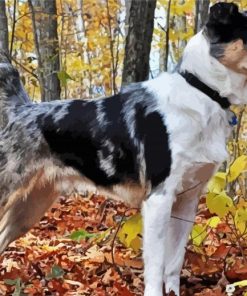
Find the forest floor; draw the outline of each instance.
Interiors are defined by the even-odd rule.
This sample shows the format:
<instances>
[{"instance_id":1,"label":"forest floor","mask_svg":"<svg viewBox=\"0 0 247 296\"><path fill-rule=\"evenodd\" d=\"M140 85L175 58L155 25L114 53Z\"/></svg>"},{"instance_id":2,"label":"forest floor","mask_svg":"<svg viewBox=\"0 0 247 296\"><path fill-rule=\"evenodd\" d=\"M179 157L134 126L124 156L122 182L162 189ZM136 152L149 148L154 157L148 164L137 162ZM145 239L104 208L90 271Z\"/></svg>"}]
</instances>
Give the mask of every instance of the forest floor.
<instances>
[{"instance_id":1,"label":"forest floor","mask_svg":"<svg viewBox=\"0 0 247 296\"><path fill-rule=\"evenodd\" d=\"M105 202L104 197L93 195L89 197L72 196L66 199L62 197L31 231L13 243L9 247L0 258L0 295L11 295L15 296L32 295L98 296L126 296L143 295L143 264L140 250L135 252L131 249L122 245L116 237L116 231L124 217L130 216L136 213L137 209L127 209L123 204L110 201ZM247 279L246 246L235 246L231 241L232 234L228 226L221 222L216 229L209 231L202 246L196 247L189 242L187 249L184 265L181 276L181 296L191 295L200 296L215 296L226 295L225 286L231 282ZM197 224L210 216L202 198L196 220ZM244 288L237 288L233 295L247 295Z\"/></svg>"}]
</instances>

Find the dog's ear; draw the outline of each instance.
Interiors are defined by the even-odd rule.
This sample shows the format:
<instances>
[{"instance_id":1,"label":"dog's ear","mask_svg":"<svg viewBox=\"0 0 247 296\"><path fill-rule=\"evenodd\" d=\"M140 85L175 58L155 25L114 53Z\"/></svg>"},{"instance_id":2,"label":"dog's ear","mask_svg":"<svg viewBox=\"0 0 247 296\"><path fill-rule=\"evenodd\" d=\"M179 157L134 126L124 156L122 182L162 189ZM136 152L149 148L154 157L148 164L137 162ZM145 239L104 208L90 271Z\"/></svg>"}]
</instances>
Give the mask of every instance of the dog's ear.
<instances>
[{"instance_id":1,"label":"dog's ear","mask_svg":"<svg viewBox=\"0 0 247 296\"><path fill-rule=\"evenodd\" d=\"M228 25L232 24L236 21L239 16L239 12L238 7L236 4L232 3L217 3L210 8L209 18L208 23L212 23L216 25L216 24L220 25Z\"/></svg>"}]
</instances>

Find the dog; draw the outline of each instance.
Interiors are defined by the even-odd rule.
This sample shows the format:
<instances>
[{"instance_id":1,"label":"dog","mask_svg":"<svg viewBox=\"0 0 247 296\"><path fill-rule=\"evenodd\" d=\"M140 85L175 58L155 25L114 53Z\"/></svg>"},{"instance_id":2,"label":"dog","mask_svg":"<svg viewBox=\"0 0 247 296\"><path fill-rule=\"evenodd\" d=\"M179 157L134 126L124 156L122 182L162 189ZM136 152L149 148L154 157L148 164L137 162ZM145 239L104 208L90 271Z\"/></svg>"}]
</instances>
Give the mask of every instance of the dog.
<instances>
[{"instance_id":1,"label":"dog","mask_svg":"<svg viewBox=\"0 0 247 296\"><path fill-rule=\"evenodd\" d=\"M179 282L186 244L196 212L198 200L210 178L227 157L226 142L232 129L233 115L229 110L231 104L246 104L247 98L247 16L239 11L234 3L218 3L211 7L208 20L204 28L188 42L178 69L173 73L164 73L152 80L131 85L112 97L89 100L71 100L47 102L37 104L31 103L20 82L18 72L6 61L0 62L0 103L1 109L0 162L0 251L4 251L9 243L28 231L40 218L60 194L74 190L82 191L86 190L100 192L111 198L120 200L135 207L141 206L144 219L144 240L143 244L144 262L145 296L163 296L163 282L167 292L173 291L179 296Z\"/></svg>"}]
</instances>

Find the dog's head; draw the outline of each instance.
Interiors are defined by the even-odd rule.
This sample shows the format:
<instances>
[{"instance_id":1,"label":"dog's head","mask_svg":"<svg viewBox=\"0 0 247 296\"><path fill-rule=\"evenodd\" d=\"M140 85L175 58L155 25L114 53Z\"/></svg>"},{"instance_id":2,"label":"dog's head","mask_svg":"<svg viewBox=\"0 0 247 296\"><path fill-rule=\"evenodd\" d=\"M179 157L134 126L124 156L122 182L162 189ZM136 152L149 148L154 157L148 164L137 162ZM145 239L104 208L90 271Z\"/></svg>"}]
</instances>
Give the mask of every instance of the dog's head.
<instances>
[{"instance_id":1,"label":"dog's head","mask_svg":"<svg viewBox=\"0 0 247 296\"><path fill-rule=\"evenodd\" d=\"M209 16L208 21L205 27L205 32L207 36L210 43L210 53L213 57L217 58L220 62L228 68L238 73L247 74L247 14L239 12L238 6L233 3L217 3L211 7Z\"/></svg>"}]
</instances>

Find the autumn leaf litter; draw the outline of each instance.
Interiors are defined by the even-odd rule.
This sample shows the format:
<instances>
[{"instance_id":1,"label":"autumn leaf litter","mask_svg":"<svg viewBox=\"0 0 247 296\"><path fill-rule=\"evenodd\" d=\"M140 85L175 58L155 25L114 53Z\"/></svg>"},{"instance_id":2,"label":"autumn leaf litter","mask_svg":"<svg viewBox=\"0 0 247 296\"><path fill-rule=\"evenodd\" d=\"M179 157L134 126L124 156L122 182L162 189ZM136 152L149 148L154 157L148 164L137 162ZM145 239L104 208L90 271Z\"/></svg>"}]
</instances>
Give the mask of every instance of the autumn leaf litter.
<instances>
[{"instance_id":1,"label":"autumn leaf litter","mask_svg":"<svg viewBox=\"0 0 247 296\"><path fill-rule=\"evenodd\" d=\"M16 296L25 295L52 295L78 296L82 295L103 296L109 296L113 295L124 296L143 295L143 263L141 257L141 231L140 216L137 209L128 209L123 204L105 200L103 196L92 195L85 197L77 195L66 198L62 197L31 231L13 243L9 247L0 258L0 295L12 295ZM247 266L237 244L232 246L229 227L223 223L215 223L215 219L210 222L214 227L207 228L203 242L196 246L191 239L187 247L184 267L181 276L181 292L183 296L190 295L202 296L225 295L225 286L231 282L247 278ZM212 216L206 208L203 198L196 219L198 225L203 225ZM243 295L244 287L236 289L235 295Z\"/></svg>"}]
</instances>

